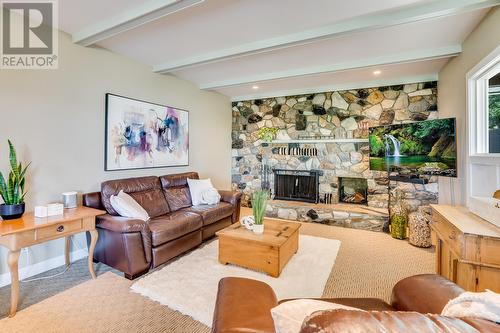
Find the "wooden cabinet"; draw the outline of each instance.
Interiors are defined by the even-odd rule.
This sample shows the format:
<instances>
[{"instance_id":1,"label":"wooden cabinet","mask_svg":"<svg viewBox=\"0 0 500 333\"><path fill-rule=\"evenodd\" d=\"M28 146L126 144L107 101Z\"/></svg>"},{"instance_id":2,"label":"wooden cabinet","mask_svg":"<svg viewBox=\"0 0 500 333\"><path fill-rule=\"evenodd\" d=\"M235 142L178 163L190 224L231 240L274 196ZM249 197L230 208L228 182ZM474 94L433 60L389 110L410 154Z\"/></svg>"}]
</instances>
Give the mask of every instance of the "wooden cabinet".
<instances>
[{"instance_id":1,"label":"wooden cabinet","mask_svg":"<svg viewBox=\"0 0 500 333\"><path fill-rule=\"evenodd\" d=\"M484 291L486 288L500 293L500 229L470 212L464 207L455 207L444 205L432 205L432 221L431 226L436 238L436 269L437 273L449 279L468 291Z\"/></svg>"}]
</instances>

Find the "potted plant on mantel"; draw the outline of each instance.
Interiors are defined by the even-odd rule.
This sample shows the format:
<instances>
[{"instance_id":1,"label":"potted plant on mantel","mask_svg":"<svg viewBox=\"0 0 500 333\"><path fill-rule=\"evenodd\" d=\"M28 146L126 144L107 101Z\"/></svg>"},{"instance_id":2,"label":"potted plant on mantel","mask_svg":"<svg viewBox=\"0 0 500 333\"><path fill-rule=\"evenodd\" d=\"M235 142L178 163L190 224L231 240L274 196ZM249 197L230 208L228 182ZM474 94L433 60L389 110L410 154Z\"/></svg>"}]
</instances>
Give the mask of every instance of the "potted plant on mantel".
<instances>
[{"instance_id":1,"label":"potted plant on mantel","mask_svg":"<svg viewBox=\"0 0 500 333\"><path fill-rule=\"evenodd\" d=\"M254 219L254 223L253 228L254 233L261 234L264 232L264 227L263 223L267 202L269 195L268 190L258 190L253 193L252 198L252 207Z\"/></svg>"},{"instance_id":2,"label":"potted plant on mantel","mask_svg":"<svg viewBox=\"0 0 500 333\"><path fill-rule=\"evenodd\" d=\"M8 179L5 179L2 173L0 171L0 195L5 203L0 204L0 216L5 220L15 219L21 217L25 211L25 206L24 199L26 194L25 189L25 175L29 165L23 166L21 162L18 163L15 149L11 141L8 139L9 151L9 160L11 169L9 173Z\"/></svg>"},{"instance_id":3,"label":"potted plant on mantel","mask_svg":"<svg viewBox=\"0 0 500 333\"><path fill-rule=\"evenodd\" d=\"M277 134L279 130L279 128L275 127L263 127L258 130L258 138L264 142L265 143L270 143L275 139Z\"/></svg>"}]
</instances>

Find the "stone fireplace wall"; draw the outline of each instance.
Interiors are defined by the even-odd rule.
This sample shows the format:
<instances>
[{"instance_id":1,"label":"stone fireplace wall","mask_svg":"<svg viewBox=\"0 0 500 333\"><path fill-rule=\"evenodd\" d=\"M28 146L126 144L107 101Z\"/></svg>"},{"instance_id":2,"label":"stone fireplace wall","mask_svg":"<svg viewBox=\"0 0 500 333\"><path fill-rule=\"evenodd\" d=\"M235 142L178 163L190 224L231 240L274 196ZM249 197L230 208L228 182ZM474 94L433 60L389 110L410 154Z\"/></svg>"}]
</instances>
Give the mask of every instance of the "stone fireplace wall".
<instances>
[{"instance_id":1,"label":"stone fireplace wall","mask_svg":"<svg viewBox=\"0 0 500 333\"><path fill-rule=\"evenodd\" d=\"M308 143L262 143L258 138L257 131L263 127L276 127L280 129L277 140L330 137L350 139L368 139L368 127L373 126L401 123L437 118L437 82L424 82L402 85L331 92L243 101L233 103L232 160L232 187L243 192L243 204L247 205L253 190L261 188L263 181L268 180L272 190L273 186L272 168L296 170L321 170L320 183L320 201L330 203L338 203L338 177L359 177L366 178L368 183L368 206L380 208L388 207L387 173L369 170L369 146L367 142L326 143L322 142ZM420 205L437 202L438 188L436 179L432 178L429 185L419 185L391 182L393 187L400 188L409 207L414 210ZM272 170L261 170L264 163Z\"/></svg>"}]
</instances>

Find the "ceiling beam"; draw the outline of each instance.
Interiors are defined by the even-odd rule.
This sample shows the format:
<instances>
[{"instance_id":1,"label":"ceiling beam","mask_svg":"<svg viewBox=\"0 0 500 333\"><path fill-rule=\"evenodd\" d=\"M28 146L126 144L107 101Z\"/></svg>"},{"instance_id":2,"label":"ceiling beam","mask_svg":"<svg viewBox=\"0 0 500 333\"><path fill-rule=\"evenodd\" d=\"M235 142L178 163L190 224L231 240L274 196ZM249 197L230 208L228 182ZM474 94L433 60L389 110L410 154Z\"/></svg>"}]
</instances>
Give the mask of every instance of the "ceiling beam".
<instances>
[{"instance_id":1,"label":"ceiling beam","mask_svg":"<svg viewBox=\"0 0 500 333\"><path fill-rule=\"evenodd\" d=\"M462 50L461 45L453 45L446 47L433 49L419 50L398 54L389 54L384 56L362 59L330 65L319 66L289 70L285 71L269 73L213 82L200 85L200 89L209 90L232 86L236 86L267 81L286 79L295 77L315 75L373 67L395 64L408 63L427 60L431 60L450 57L458 55Z\"/></svg>"},{"instance_id":2,"label":"ceiling beam","mask_svg":"<svg viewBox=\"0 0 500 333\"><path fill-rule=\"evenodd\" d=\"M228 59L256 54L313 42L319 40L364 31L383 28L392 26L457 14L473 10L491 7L499 4L499 0L433 0L397 8L357 17L319 28L243 44L233 47L198 55L160 64L154 66L153 70L158 73L166 73L185 68Z\"/></svg>"},{"instance_id":3,"label":"ceiling beam","mask_svg":"<svg viewBox=\"0 0 500 333\"><path fill-rule=\"evenodd\" d=\"M104 21L99 22L72 34L72 39L74 43L84 46L89 46L118 34L140 26L168 15L198 4L206 0L150 0L144 4L118 14Z\"/></svg>"},{"instance_id":4,"label":"ceiling beam","mask_svg":"<svg viewBox=\"0 0 500 333\"><path fill-rule=\"evenodd\" d=\"M353 82L343 84L327 85L308 88L303 88L263 92L258 92L247 95L242 95L231 97L231 101L235 102L266 98L272 98L274 97L289 96L319 93L331 91L335 91L379 87L403 84L426 82L438 80L438 73L432 73L428 74L404 77L400 77L395 79L386 79L369 81Z\"/></svg>"}]
</instances>

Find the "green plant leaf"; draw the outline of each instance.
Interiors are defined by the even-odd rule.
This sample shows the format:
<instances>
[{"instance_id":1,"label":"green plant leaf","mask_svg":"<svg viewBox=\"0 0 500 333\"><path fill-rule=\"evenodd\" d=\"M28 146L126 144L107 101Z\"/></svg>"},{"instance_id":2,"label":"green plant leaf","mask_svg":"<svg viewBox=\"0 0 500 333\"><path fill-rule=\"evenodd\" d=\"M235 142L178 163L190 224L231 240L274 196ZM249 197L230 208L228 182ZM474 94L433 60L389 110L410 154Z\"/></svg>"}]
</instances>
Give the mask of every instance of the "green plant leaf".
<instances>
[{"instance_id":1,"label":"green plant leaf","mask_svg":"<svg viewBox=\"0 0 500 333\"><path fill-rule=\"evenodd\" d=\"M19 173L18 169L17 156L16 151L11 141L9 140L8 139L9 151L9 158L11 169L17 178L19 178Z\"/></svg>"},{"instance_id":2,"label":"green plant leaf","mask_svg":"<svg viewBox=\"0 0 500 333\"><path fill-rule=\"evenodd\" d=\"M7 191L7 185L5 181L5 179L2 173L0 171L0 195L4 201L4 202L6 201Z\"/></svg>"},{"instance_id":3,"label":"green plant leaf","mask_svg":"<svg viewBox=\"0 0 500 333\"><path fill-rule=\"evenodd\" d=\"M7 199L5 203L9 205L13 204L14 200L14 179L15 177L12 171L9 174L9 176L7 186Z\"/></svg>"}]
</instances>

